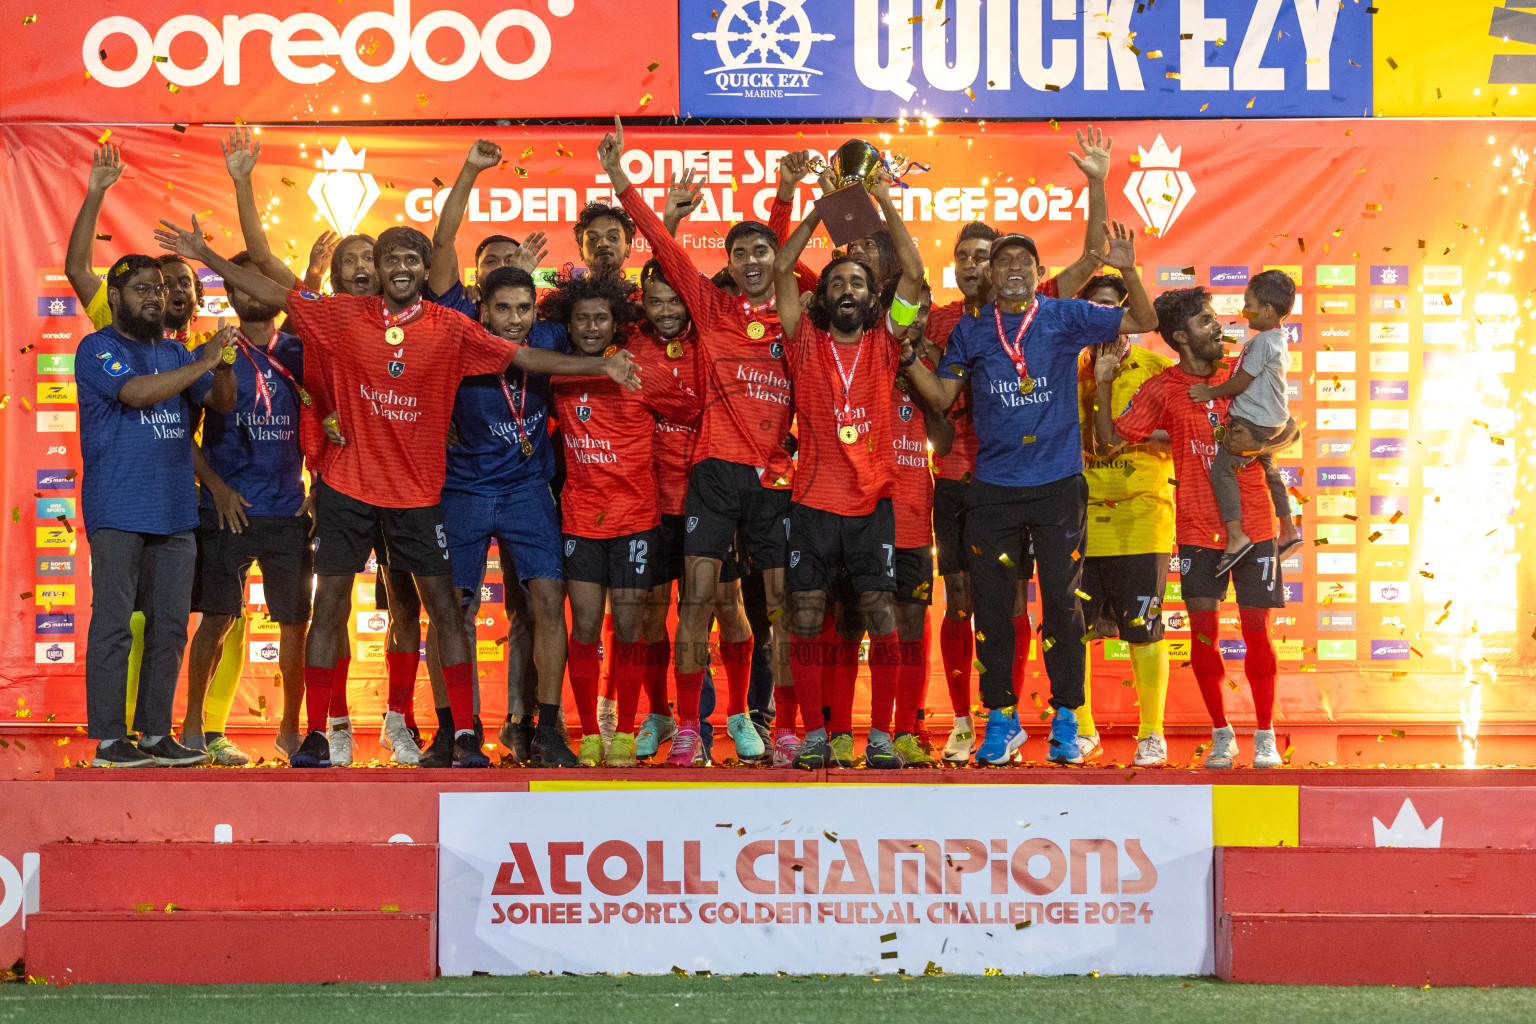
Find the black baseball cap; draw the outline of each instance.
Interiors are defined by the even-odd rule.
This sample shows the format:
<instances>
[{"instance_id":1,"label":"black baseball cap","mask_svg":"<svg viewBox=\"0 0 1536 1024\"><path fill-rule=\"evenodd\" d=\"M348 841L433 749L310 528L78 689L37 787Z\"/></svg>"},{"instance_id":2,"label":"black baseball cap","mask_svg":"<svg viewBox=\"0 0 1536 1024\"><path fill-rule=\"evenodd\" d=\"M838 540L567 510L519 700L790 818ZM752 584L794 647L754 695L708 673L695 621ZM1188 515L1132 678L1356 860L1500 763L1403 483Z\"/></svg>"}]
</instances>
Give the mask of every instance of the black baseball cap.
<instances>
[{"instance_id":1,"label":"black baseball cap","mask_svg":"<svg viewBox=\"0 0 1536 1024\"><path fill-rule=\"evenodd\" d=\"M1004 234L992 241L989 250L989 258L995 261L999 253L1006 248L1015 247L1022 247L1028 250L1038 264L1041 260L1034 241L1027 236L1015 233Z\"/></svg>"}]
</instances>

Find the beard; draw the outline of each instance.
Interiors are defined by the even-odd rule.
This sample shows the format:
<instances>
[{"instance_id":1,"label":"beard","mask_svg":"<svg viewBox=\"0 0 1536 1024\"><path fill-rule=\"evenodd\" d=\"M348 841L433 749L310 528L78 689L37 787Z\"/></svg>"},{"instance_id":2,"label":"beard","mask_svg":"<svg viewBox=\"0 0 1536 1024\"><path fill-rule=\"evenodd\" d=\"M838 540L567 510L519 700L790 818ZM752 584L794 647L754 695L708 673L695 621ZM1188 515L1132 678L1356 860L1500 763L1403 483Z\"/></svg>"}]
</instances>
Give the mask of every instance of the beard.
<instances>
[{"instance_id":1,"label":"beard","mask_svg":"<svg viewBox=\"0 0 1536 1024\"><path fill-rule=\"evenodd\" d=\"M114 323L121 332L133 338L149 341L158 339L165 328L171 326L166 321L164 314L146 315L122 309L114 315Z\"/></svg>"},{"instance_id":2,"label":"beard","mask_svg":"<svg viewBox=\"0 0 1536 1024\"><path fill-rule=\"evenodd\" d=\"M855 302L851 306L840 302L829 309L829 324L840 333L850 333L865 330L872 303L868 302L862 303Z\"/></svg>"}]
</instances>

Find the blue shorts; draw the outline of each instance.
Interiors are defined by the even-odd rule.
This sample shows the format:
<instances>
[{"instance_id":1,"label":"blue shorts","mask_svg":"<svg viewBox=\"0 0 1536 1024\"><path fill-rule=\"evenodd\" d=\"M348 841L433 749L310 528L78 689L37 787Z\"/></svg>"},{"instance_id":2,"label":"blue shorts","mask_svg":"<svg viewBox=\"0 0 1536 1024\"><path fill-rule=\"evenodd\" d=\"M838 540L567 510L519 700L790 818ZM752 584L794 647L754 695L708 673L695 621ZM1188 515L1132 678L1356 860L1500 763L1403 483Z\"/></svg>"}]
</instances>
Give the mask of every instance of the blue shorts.
<instances>
[{"instance_id":1,"label":"blue shorts","mask_svg":"<svg viewBox=\"0 0 1536 1024\"><path fill-rule=\"evenodd\" d=\"M490 539L497 539L504 580L517 579L525 585L530 578L563 581L560 523L551 491L541 483L518 488L511 493L493 496L444 490L441 502L453 568L453 584L459 590L478 591L484 579Z\"/></svg>"}]
</instances>

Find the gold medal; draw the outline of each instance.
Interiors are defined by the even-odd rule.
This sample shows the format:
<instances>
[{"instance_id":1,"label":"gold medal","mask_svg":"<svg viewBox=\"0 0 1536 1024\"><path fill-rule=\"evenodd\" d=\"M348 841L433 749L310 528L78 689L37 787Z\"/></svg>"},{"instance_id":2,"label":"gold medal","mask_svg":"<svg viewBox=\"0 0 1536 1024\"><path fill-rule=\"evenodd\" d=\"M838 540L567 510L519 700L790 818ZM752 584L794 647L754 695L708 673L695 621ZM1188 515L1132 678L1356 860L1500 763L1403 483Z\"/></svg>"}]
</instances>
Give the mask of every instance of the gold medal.
<instances>
[{"instance_id":1,"label":"gold medal","mask_svg":"<svg viewBox=\"0 0 1536 1024\"><path fill-rule=\"evenodd\" d=\"M312 397L309 392L301 387L298 392L299 397L302 404L307 407L312 406L313 402Z\"/></svg>"},{"instance_id":2,"label":"gold medal","mask_svg":"<svg viewBox=\"0 0 1536 1024\"><path fill-rule=\"evenodd\" d=\"M1227 433L1227 426L1218 424L1213 426L1212 433L1213 439L1218 442L1223 441Z\"/></svg>"},{"instance_id":3,"label":"gold medal","mask_svg":"<svg viewBox=\"0 0 1536 1024\"><path fill-rule=\"evenodd\" d=\"M669 358L674 359L679 359L683 354L683 348L682 343L676 340L671 340L666 347L666 353Z\"/></svg>"},{"instance_id":4,"label":"gold medal","mask_svg":"<svg viewBox=\"0 0 1536 1024\"><path fill-rule=\"evenodd\" d=\"M612 358L619 350L618 345L609 345L603 352L602 354L604 358Z\"/></svg>"},{"instance_id":5,"label":"gold medal","mask_svg":"<svg viewBox=\"0 0 1536 1024\"><path fill-rule=\"evenodd\" d=\"M760 340L766 335L766 329L762 323L757 321L752 321L747 325L746 332L749 338L753 340Z\"/></svg>"},{"instance_id":6,"label":"gold medal","mask_svg":"<svg viewBox=\"0 0 1536 1024\"><path fill-rule=\"evenodd\" d=\"M843 444L855 444L858 440L858 432L855 426L851 425L845 425L839 429L839 437Z\"/></svg>"},{"instance_id":7,"label":"gold medal","mask_svg":"<svg viewBox=\"0 0 1536 1024\"><path fill-rule=\"evenodd\" d=\"M1027 395L1031 393L1035 390L1035 382L1033 378L1028 376L1020 378L1018 387L1021 394Z\"/></svg>"},{"instance_id":8,"label":"gold medal","mask_svg":"<svg viewBox=\"0 0 1536 1024\"><path fill-rule=\"evenodd\" d=\"M384 333L384 338L387 344L393 346L397 346L404 342L405 336L403 328L396 326L390 326Z\"/></svg>"},{"instance_id":9,"label":"gold medal","mask_svg":"<svg viewBox=\"0 0 1536 1024\"><path fill-rule=\"evenodd\" d=\"M238 351L236 346L232 345L227 345L222 348L221 358L224 365L233 365L237 359Z\"/></svg>"},{"instance_id":10,"label":"gold medal","mask_svg":"<svg viewBox=\"0 0 1536 1024\"><path fill-rule=\"evenodd\" d=\"M533 445L529 438L524 437L520 439L519 446L521 452L525 457L533 455Z\"/></svg>"}]
</instances>

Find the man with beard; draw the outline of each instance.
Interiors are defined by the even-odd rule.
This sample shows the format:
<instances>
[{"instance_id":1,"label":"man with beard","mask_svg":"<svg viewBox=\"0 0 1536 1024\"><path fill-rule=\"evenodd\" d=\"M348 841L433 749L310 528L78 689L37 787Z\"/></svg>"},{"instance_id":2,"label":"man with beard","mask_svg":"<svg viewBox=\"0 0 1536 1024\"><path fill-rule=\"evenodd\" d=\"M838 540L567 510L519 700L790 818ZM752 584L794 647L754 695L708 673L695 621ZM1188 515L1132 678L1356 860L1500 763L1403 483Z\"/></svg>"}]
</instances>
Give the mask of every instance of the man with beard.
<instances>
[{"instance_id":1,"label":"man with beard","mask_svg":"<svg viewBox=\"0 0 1536 1024\"><path fill-rule=\"evenodd\" d=\"M954 429L953 445L948 455L935 457L934 530L939 575L944 579L946 610L940 626L940 652L955 722L943 750L944 761L968 763L975 744L975 730L971 719L973 642L971 586L968 571L970 550L964 539L966 495L975 470L978 443L972 420L970 387L963 386L959 397L947 413ZM988 265L990 247L999 232L978 220L962 227L953 250L955 277L963 299L931 310L926 338L938 351L921 353L929 370L935 368L955 326L965 317L974 317L992 297ZM1068 153L1087 181L1088 204L1083 252L1074 263L1036 286L1040 293L1053 298L1073 294L1096 272L1105 240L1102 229L1107 209L1105 185L1113 142L1093 127L1075 134L1083 155ZM1012 673L1016 690L1021 686L1027 667L1033 633L1027 609L1027 584L1034 571L1027 552L1021 562L1013 608L1014 658Z\"/></svg>"},{"instance_id":2,"label":"man with beard","mask_svg":"<svg viewBox=\"0 0 1536 1024\"><path fill-rule=\"evenodd\" d=\"M1076 361L1081 348L1148 328L1155 320L1150 301L1134 269L1134 244L1129 229L1117 223L1104 262L1122 272L1130 289L1129 309L1106 308L1076 299L1063 300L1035 294L1041 263L1033 240L1021 235L1006 235L992 242L989 261L994 300L953 329L937 374L914 362L908 373L919 394L937 409L948 409L969 380L978 445L976 471L967 493L965 543L973 550L970 564L983 702L989 709L986 736L975 757L978 764L999 765L1015 760L1026 736L1019 722L1012 674L1015 642L1012 615L1021 566L1031 548L1038 570L1043 612L1041 642L1055 710L1048 755L1055 762L1081 762L1075 711L1083 702L1084 658L1082 607L1078 598L1087 498L1076 396Z\"/></svg>"},{"instance_id":3,"label":"man with beard","mask_svg":"<svg viewBox=\"0 0 1536 1024\"><path fill-rule=\"evenodd\" d=\"M395 568L410 572L425 609L438 631L444 673L455 726L455 767L488 767L473 727L473 669L451 577L451 565L440 502L446 467L446 444L453 398L462 377L503 371L512 362L525 371L602 376L639 386L626 352L597 362L507 343L458 313L423 302L421 294L429 269L431 243L417 230L399 227L386 230L376 244L374 263L386 285L381 297L319 296L291 290L217 256L204 241L194 218L190 232L168 224L156 232L162 244L210 266L236 288L286 311L304 340L306 373L324 385L348 430L347 444L326 447L315 492L317 585L313 621L306 652L306 703L309 732L291 763L296 767L326 767L331 760L324 730L339 638L345 635L352 576L364 566L378 526Z\"/></svg>"},{"instance_id":4,"label":"man with beard","mask_svg":"<svg viewBox=\"0 0 1536 1024\"><path fill-rule=\"evenodd\" d=\"M637 223L626 210L597 201L590 202L581 210L573 230L581 259L592 273L618 272L630 254Z\"/></svg>"},{"instance_id":5,"label":"man with beard","mask_svg":"<svg viewBox=\"0 0 1536 1024\"><path fill-rule=\"evenodd\" d=\"M567 654L564 614L565 587L561 563L559 518L550 486L556 460L548 430L549 376L510 369L502 374L469 376L460 382L455 399L442 502L455 582L463 610L463 626L472 648L490 539L496 538L506 589L524 588L532 620L532 656L537 680L536 700L550 718L534 731L531 714L503 725L501 742L516 755L522 750L535 767L574 767L578 763L556 727ZM537 319L534 281L524 269L502 266L480 279L480 321L490 333L508 342L558 352L569 349L564 328ZM421 759L424 767L442 767L445 753L450 764L455 730L451 708L439 709L439 731ZM434 629L428 643L435 646L438 640Z\"/></svg>"},{"instance_id":6,"label":"man with beard","mask_svg":"<svg viewBox=\"0 0 1536 1024\"><path fill-rule=\"evenodd\" d=\"M193 532L199 522L192 462L192 417L194 405L227 414L236 401L235 377L224 347L234 336L228 329L194 353L164 337L165 283L158 260L138 254L121 257L107 272L107 292L114 323L82 339L76 354L76 377L79 384L83 467L82 510L90 552L93 611L86 652L88 735L99 742L93 765L103 767L185 766L207 762L208 752L186 748L171 735L171 711L184 648L196 549ZM145 641L134 723L142 735L137 747L128 740L123 686L131 642L130 617L136 606L145 612Z\"/></svg>"},{"instance_id":7,"label":"man with beard","mask_svg":"<svg viewBox=\"0 0 1536 1024\"><path fill-rule=\"evenodd\" d=\"M304 377L299 339L274 329L278 308L261 304L231 285L228 299L239 319L235 328L237 396L234 411L222 416L203 416L202 445L194 450L194 464L201 487L193 609L202 616L189 648L187 706L182 726L182 743L193 749L207 749L215 764L239 766L250 761L223 733L224 720L204 723L204 700L212 674L217 670L229 631L243 611L246 578L253 562L260 562L266 603L279 629L279 665L283 683L283 707L276 746L289 757L297 749L299 716L303 695L303 652L309 614L310 566L309 526L297 429L300 409L309 395L298 382ZM253 260L243 251L230 262L250 268Z\"/></svg>"},{"instance_id":8,"label":"man with beard","mask_svg":"<svg viewBox=\"0 0 1536 1024\"><path fill-rule=\"evenodd\" d=\"M889 729L901 662L893 600L896 589L894 491L895 460L889 399L898 367L898 337L914 322L920 303L923 273L921 258L889 195L889 182L883 179L872 188L894 239L901 269L890 312L882 320L877 281L869 265L847 256L833 259L822 273L815 297L802 317L795 264L821 219L814 208L777 254L774 264L780 321L789 338L789 359L798 427L799 453L788 533L794 685L807 732L794 764L808 770L852 762L852 736L840 733L830 745L822 716L822 667L827 659L818 638L823 630L829 594L840 569L848 574L870 642L871 700L881 708L871 716L887 728L871 727L864 762L872 768L901 768Z\"/></svg>"},{"instance_id":9,"label":"man with beard","mask_svg":"<svg viewBox=\"0 0 1536 1024\"><path fill-rule=\"evenodd\" d=\"M739 294L729 294L700 275L684 249L673 240L622 169L623 129L616 117L615 132L602 139L598 155L625 210L650 241L669 281L691 312L698 329L695 356L702 413L685 502L685 568L676 639L678 730L669 753L670 763L693 764L700 739L697 709L708 655L709 626L723 563L735 554L738 526L745 535L746 556L763 572L768 609L782 613L791 461L785 445L792 415L772 268L779 241L770 227L748 220L733 226L724 238L729 271ZM721 651L728 684L728 728L738 754L747 760L764 756L764 744L746 713L746 694L750 684L751 640Z\"/></svg>"},{"instance_id":10,"label":"man with beard","mask_svg":"<svg viewBox=\"0 0 1536 1024\"><path fill-rule=\"evenodd\" d=\"M1228 397L1196 402L1188 396L1192 385L1221 385L1235 370L1221 364L1224 328L1212 309L1210 293L1201 287L1166 291L1156 299L1157 331L1180 356L1177 364L1151 377L1136 391L1121 415L1115 416L1110 401L1097 402L1094 428L1100 455L1106 455L1164 429L1170 437L1177 479L1176 528L1183 591L1193 636L1190 661L1214 727L1204 768L1231 768L1237 753L1236 735L1225 714L1222 690L1226 674L1219 646L1219 607L1230 585L1235 591L1246 650L1245 674L1252 689L1256 718L1252 764L1259 769L1282 765L1272 724L1277 663L1270 631L1270 610L1284 607L1284 590L1275 539L1277 528L1262 465L1253 461L1236 472L1242 507L1242 526L1255 547L1251 555L1219 575L1214 571L1225 546L1224 524L1209 479L1209 468L1220 444L1214 430L1224 424ZM1101 393L1112 388L1123 367L1116 352L1098 356L1093 370Z\"/></svg>"}]
</instances>

